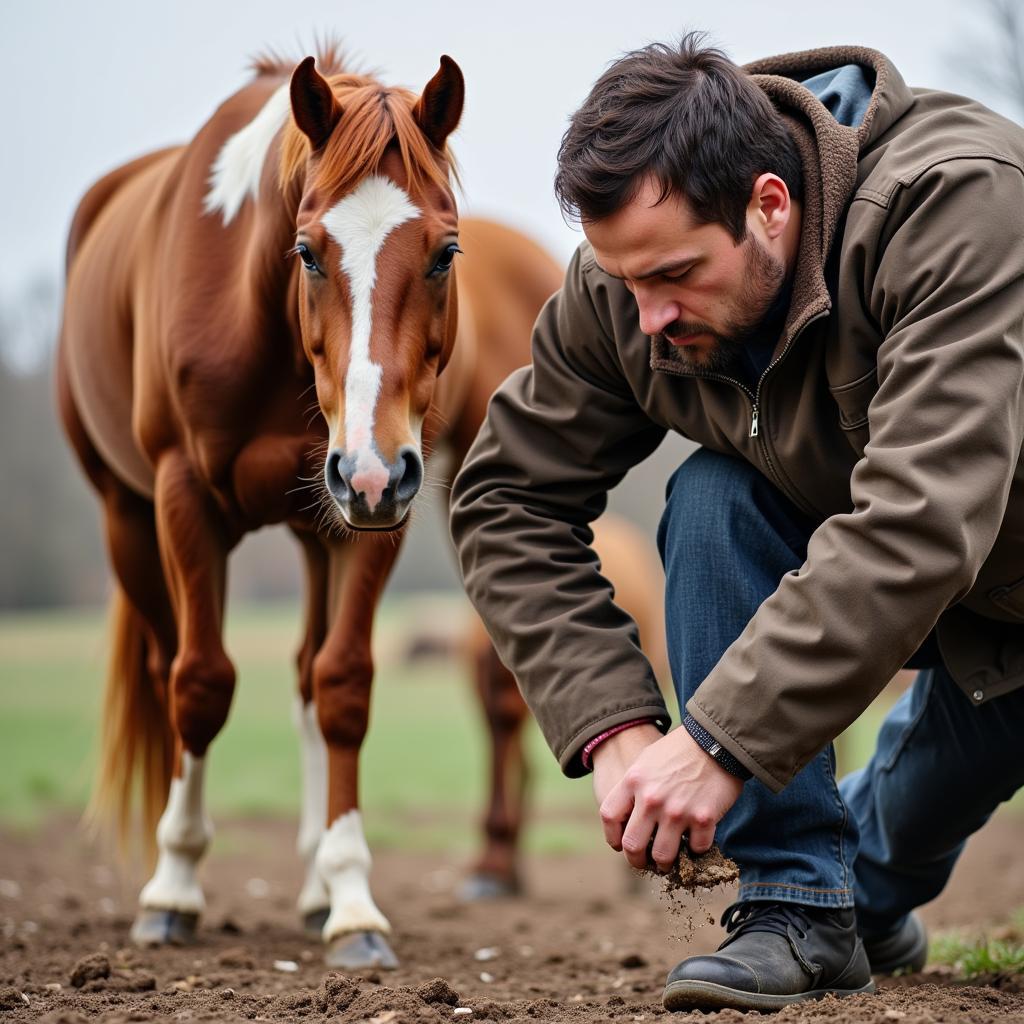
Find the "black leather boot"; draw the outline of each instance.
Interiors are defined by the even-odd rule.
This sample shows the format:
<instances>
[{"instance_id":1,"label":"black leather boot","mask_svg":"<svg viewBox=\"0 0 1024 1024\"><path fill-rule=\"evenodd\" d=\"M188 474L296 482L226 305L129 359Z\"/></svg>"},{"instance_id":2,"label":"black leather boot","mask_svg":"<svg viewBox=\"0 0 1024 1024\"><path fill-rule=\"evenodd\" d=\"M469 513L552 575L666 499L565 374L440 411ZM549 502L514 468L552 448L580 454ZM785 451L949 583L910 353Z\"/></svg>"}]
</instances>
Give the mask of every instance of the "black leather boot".
<instances>
[{"instance_id":1,"label":"black leather boot","mask_svg":"<svg viewBox=\"0 0 1024 1024\"><path fill-rule=\"evenodd\" d=\"M927 933L923 923L916 914L910 913L898 928L886 933L863 937L863 942L872 975L891 975L896 973L921 971L927 962L928 944Z\"/></svg>"},{"instance_id":2,"label":"black leather boot","mask_svg":"<svg viewBox=\"0 0 1024 1024\"><path fill-rule=\"evenodd\" d=\"M774 1011L788 1004L831 994L841 996L874 992L868 961L857 933L853 909L825 909L784 902L752 901L733 904L721 918L728 935L715 954L691 957L681 962L669 975L663 1001L667 1010L728 1009Z\"/></svg>"}]
</instances>

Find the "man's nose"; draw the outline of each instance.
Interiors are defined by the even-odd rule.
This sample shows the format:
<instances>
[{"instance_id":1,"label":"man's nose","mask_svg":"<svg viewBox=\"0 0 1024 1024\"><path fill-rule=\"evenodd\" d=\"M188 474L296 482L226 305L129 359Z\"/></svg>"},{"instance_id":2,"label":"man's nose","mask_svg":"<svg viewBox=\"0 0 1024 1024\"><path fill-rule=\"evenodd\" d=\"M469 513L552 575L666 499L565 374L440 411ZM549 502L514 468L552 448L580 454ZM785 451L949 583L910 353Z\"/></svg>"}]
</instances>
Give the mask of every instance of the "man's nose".
<instances>
[{"instance_id":1,"label":"man's nose","mask_svg":"<svg viewBox=\"0 0 1024 1024\"><path fill-rule=\"evenodd\" d=\"M680 308L678 303L656 295L638 287L635 292L639 315L639 325L644 334L652 336L660 334L665 328L680 318Z\"/></svg>"}]
</instances>

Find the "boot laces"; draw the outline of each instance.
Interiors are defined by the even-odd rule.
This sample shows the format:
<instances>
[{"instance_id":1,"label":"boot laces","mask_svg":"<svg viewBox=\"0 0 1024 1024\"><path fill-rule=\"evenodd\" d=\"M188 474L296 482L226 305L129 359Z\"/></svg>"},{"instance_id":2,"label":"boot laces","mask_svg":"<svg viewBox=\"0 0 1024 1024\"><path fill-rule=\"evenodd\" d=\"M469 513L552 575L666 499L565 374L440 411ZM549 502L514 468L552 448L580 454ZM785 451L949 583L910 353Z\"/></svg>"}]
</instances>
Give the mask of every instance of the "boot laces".
<instances>
[{"instance_id":1,"label":"boot laces","mask_svg":"<svg viewBox=\"0 0 1024 1024\"><path fill-rule=\"evenodd\" d=\"M811 920L808 909L798 904L786 902L751 901L740 901L727 908L721 919L721 925L725 927L730 941L747 932L773 933L788 938L790 928L794 929L800 939L806 939Z\"/></svg>"}]
</instances>

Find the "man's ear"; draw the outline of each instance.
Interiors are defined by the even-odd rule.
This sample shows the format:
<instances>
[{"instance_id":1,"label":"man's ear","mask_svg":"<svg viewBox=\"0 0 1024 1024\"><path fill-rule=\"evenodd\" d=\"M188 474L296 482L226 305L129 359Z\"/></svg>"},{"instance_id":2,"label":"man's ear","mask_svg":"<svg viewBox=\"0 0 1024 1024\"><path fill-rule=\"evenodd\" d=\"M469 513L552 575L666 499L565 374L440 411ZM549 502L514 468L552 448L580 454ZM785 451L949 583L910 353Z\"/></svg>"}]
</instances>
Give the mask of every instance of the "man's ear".
<instances>
[{"instance_id":1,"label":"man's ear","mask_svg":"<svg viewBox=\"0 0 1024 1024\"><path fill-rule=\"evenodd\" d=\"M290 88L291 108L296 125L309 139L314 152L322 148L330 136L342 115L342 111L328 83L315 69L315 58L309 55L295 69L291 77Z\"/></svg>"},{"instance_id":2,"label":"man's ear","mask_svg":"<svg viewBox=\"0 0 1024 1024\"><path fill-rule=\"evenodd\" d=\"M441 55L439 70L427 84L413 111L414 118L430 142L438 149L443 149L447 138L456 127L461 117L464 101L464 79L458 64L447 55Z\"/></svg>"},{"instance_id":3,"label":"man's ear","mask_svg":"<svg viewBox=\"0 0 1024 1024\"><path fill-rule=\"evenodd\" d=\"M788 188L783 180L777 175L767 172L758 176L754 182L748 207L748 213L761 219L768 238L774 238L781 234L788 222L792 211L792 204Z\"/></svg>"}]
</instances>

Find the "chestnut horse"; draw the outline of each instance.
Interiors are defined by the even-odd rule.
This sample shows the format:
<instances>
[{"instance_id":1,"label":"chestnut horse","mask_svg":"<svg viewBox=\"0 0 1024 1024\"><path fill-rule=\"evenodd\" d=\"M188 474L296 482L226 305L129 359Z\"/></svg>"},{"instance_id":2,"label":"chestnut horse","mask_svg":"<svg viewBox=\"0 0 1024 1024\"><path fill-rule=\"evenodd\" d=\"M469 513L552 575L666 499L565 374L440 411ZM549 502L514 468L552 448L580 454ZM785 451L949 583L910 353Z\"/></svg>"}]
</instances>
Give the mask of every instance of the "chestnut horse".
<instances>
[{"instance_id":1,"label":"chestnut horse","mask_svg":"<svg viewBox=\"0 0 1024 1024\"><path fill-rule=\"evenodd\" d=\"M489 796L482 820L483 847L470 875L463 882L460 894L464 900L475 901L514 896L521 892L519 856L529 771L521 733L529 713L513 675L500 663L480 619L472 615L466 643L468 660L490 734ZM601 572L614 587L616 603L636 621L642 647L658 678L666 685L669 681L663 610L664 573L650 537L628 521L608 511L593 524L593 548L600 560Z\"/></svg>"},{"instance_id":2,"label":"chestnut horse","mask_svg":"<svg viewBox=\"0 0 1024 1024\"><path fill-rule=\"evenodd\" d=\"M403 525L424 478L424 453L447 441L457 466L477 429L492 389L527 356L530 326L561 276L551 259L517 233L484 222L458 222L447 139L460 120L465 86L457 65L447 56L420 96L341 69L329 54L317 72L311 56L295 67L262 60L252 81L223 104L188 145L151 154L110 173L87 192L72 223L58 374L59 405L67 434L102 503L107 543L116 581L114 645L105 705L103 749L94 806L127 824L136 770L140 774L145 822L156 839L157 867L142 891L132 937L142 945L189 941L204 904L196 868L213 834L202 796L207 750L228 715L236 675L222 641L227 556L246 531L285 522L302 544L307 578L306 628L298 659L304 786L299 845L308 867L298 909L327 945L327 964L348 969L395 965L387 921L370 894L370 857L358 808L358 756L367 726L372 673L370 635L378 599L395 559ZM453 273L454 257L464 248L467 262Z\"/></svg>"}]
</instances>

